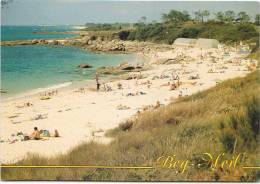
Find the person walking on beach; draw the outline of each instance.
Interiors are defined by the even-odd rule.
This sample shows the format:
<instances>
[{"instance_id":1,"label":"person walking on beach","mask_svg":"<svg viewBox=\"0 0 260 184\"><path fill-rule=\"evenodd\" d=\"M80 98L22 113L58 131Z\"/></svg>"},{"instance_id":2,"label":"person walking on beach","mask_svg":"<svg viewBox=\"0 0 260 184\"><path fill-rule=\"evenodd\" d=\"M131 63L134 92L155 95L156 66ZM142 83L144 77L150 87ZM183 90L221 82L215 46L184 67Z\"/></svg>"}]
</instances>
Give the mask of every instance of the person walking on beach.
<instances>
[{"instance_id":1,"label":"person walking on beach","mask_svg":"<svg viewBox=\"0 0 260 184\"><path fill-rule=\"evenodd\" d=\"M96 78L95 76L96 79L97 91L99 91L100 86L98 73L96 73Z\"/></svg>"}]
</instances>

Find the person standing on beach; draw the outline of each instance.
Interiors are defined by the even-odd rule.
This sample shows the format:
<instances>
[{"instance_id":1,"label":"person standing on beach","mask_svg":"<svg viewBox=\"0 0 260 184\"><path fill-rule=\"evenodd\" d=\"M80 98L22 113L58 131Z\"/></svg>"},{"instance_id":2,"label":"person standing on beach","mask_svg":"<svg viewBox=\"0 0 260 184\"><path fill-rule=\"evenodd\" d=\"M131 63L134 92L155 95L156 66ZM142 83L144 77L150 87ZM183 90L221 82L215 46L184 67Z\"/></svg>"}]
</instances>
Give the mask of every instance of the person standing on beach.
<instances>
[{"instance_id":1,"label":"person standing on beach","mask_svg":"<svg viewBox=\"0 0 260 184\"><path fill-rule=\"evenodd\" d=\"M99 91L100 86L98 73L96 73L96 78L95 76L96 79L97 91Z\"/></svg>"}]
</instances>

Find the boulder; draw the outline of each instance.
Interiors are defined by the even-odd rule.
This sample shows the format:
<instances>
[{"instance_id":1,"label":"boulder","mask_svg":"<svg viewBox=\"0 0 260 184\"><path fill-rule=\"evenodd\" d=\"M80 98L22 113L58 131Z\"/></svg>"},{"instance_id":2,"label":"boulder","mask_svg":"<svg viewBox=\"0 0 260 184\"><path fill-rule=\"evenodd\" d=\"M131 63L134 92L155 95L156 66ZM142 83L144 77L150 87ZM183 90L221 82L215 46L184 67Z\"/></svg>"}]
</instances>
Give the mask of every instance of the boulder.
<instances>
[{"instance_id":1,"label":"boulder","mask_svg":"<svg viewBox=\"0 0 260 184\"><path fill-rule=\"evenodd\" d=\"M132 66L127 66L121 69L124 70L134 70L136 68Z\"/></svg>"},{"instance_id":2,"label":"boulder","mask_svg":"<svg viewBox=\"0 0 260 184\"><path fill-rule=\"evenodd\" d=\"M38 40L34 39L33 41L32 39L32 44L37 44L38 42Z\"/></svg>"},{"instance_id":3,"label":"boulder","mask_svg":"<svg viewBox=\"0 0 260 184\"><path fill-rule=\"evenodd\" d=\"M81 64L77 66L79 67L77 68L92 68L92 66L88 64Z\"/></svg>"},{"instance_id":4,"label":"boulder","mask_svg":"<svg viewBox=\"0 0 260 184\"><path fill-rule=\"evenodd\" d=\"M53 44L56 45L60 44L59 43L57 40L53 40Z\"/></svg>"}]
</instances>

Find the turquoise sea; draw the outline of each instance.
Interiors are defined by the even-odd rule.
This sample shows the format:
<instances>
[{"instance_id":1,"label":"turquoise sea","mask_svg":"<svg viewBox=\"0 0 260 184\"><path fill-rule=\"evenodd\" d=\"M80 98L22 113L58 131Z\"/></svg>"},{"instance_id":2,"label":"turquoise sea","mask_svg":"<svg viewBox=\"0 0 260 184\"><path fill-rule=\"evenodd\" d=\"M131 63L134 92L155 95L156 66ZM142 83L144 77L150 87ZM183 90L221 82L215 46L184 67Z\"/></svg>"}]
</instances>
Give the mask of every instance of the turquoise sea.
<instances>
[{"instance_id":1,"label":"turquoise sea","mask_svg":"<svg viewBox=\"0 0 260 184\"><path fill-rule=\"evenodd\" d=\"M1 46L1 89L7 92L6 94L2 93L2 97L8 97L40 88L45 88L65 83L70 82L93 78L96 68L102 66L111 66L116 65L122 62L131 60L135 57L134 55L116 54L98 54L84 51L78 48L70 47L38 46L40 45L21 45L17 46ZM51 38L63 38L75 35L57 34L35 34L34 31L45 31L47 32L52 31L59 32L73 30L73 27L65 26L51 26L47 27L41 26L1 26L1 40L11 40L38 39L42 38L46 39ZM87 69L80 69L76 66L82 63L87 63L93 66L93 68Z\"/></svg>"}]
</instances>

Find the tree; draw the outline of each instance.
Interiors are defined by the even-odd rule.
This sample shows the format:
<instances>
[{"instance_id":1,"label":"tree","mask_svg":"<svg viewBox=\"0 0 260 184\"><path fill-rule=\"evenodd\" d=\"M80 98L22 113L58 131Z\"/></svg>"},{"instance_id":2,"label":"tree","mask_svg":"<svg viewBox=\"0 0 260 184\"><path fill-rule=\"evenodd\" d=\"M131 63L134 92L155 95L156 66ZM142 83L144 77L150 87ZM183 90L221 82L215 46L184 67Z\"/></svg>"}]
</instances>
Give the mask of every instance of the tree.
<instances>
[{"instance_id":1,"label":"tree","mask_svg":"<svg viewBox=\"0 0 260 184\"><path fill-rule=\"evenodd\" d=\"M215 15L215 19L220 22L224 22L225 20L225 16L223 12L217 12Z\"/></svg>"},{"instance_id":2,"label":"tree","mask_svg":"<svg viewBox=\"0 0 260 184\"><path fill-rule=\"evenodd\" d=\"M191 18L188 12L189 11L184 11L182 12L183 20L183 21L187 21L191 20Z\"/></svg>"},{"instance_id":3,"label":"tree","mask_svg":"<svg viewBox=\"0 0 260 184\"><path fill-rule=\"evenodd\" d=\"M229 22L233 22L235 19L235 12L233 11L229 11L231 10L225 12L225 21Z\"/></svg>"},{"instance_id":4,"label":"tree","mask_svg":"<svg viewBox=\"0 0 260 184\"><path fill-rule=\"evenodd\" d=\"M162 18L163 22L168 23L180 23L190 20L190 16L187 11L179 12L181 11L172 10L167 14L162 14Z\"/></svg>"},{"instance_id":5,"label":"tree","mask_svg":"<svg viewBox=\"0 0 260 184\"><path fill-rule=\"evenodd\" d=\"M260 14L256 14L255 18L255 22L254 23L259 26L260 24Z\"/></svg>"},{"instance_id":6,"label":"tree","mask_svg":"<svg viewBox=\"0 0 260 184\"><path fill-rule=\"evenodd\" d=\"M179 35L179 37L188 38L194 38L198 37L198 33L199 34L201 30L199 28L195 27L192 27L188 28L184 28Z\"/></svg>"},{"instance_id":7,"label":"tree","mask_svg":"<svg viewBox=\"0 0 260 184\"><path fill-rule=\"evenodd\" d=\"M147 20L146 16L142 16L139 20L137 24L135 25L138 27L142 27L146 25L146 20Z\"/></svg>"},{"instance_id":8,"label":"tree","mask_svg":"<svg viewBox=\"0 0 260 184\"><path fill-rule=\"evenodd\" d=\"M237 19L236 20L241 23L246 23L250 21L250 19L249 15L246 14L248 13L241 11L243 12L239 12L237 16Z\"/></svg>"},{"instance_id":9,"label":"tree","mask_svg":"<svg viewBox=\"0 0 260 184\"><path fill-rule=\"evenodd\" d=\"M238 26L236 32L237 33L234 33L239 39L244 40L253 39L251 38L258 37L259 35L259 34L255 28L252 24L242 24Z\"/></svg>"},{"instance_id":10,"label":"tree","mask_svg":"<svg viewBox=\"0 0 260 184\"><path fill-rule=\"evenodd\" d=\"M208 17L210 14L208 10L199 10L195 12L194 11L195 17L196 19L201 21L203 23L206 17Z\"/></svg>"},{"instance_id":11,"label":"tree","mask_svg":"<svg viewBox=\"0 0 260 184\"><path fill-rule=\"evenodd\" d=\"M119 34L119 38L122 40L127 40L128 37L130 33L129 31L121 31Z\"/></svg>"}]
</instances>

